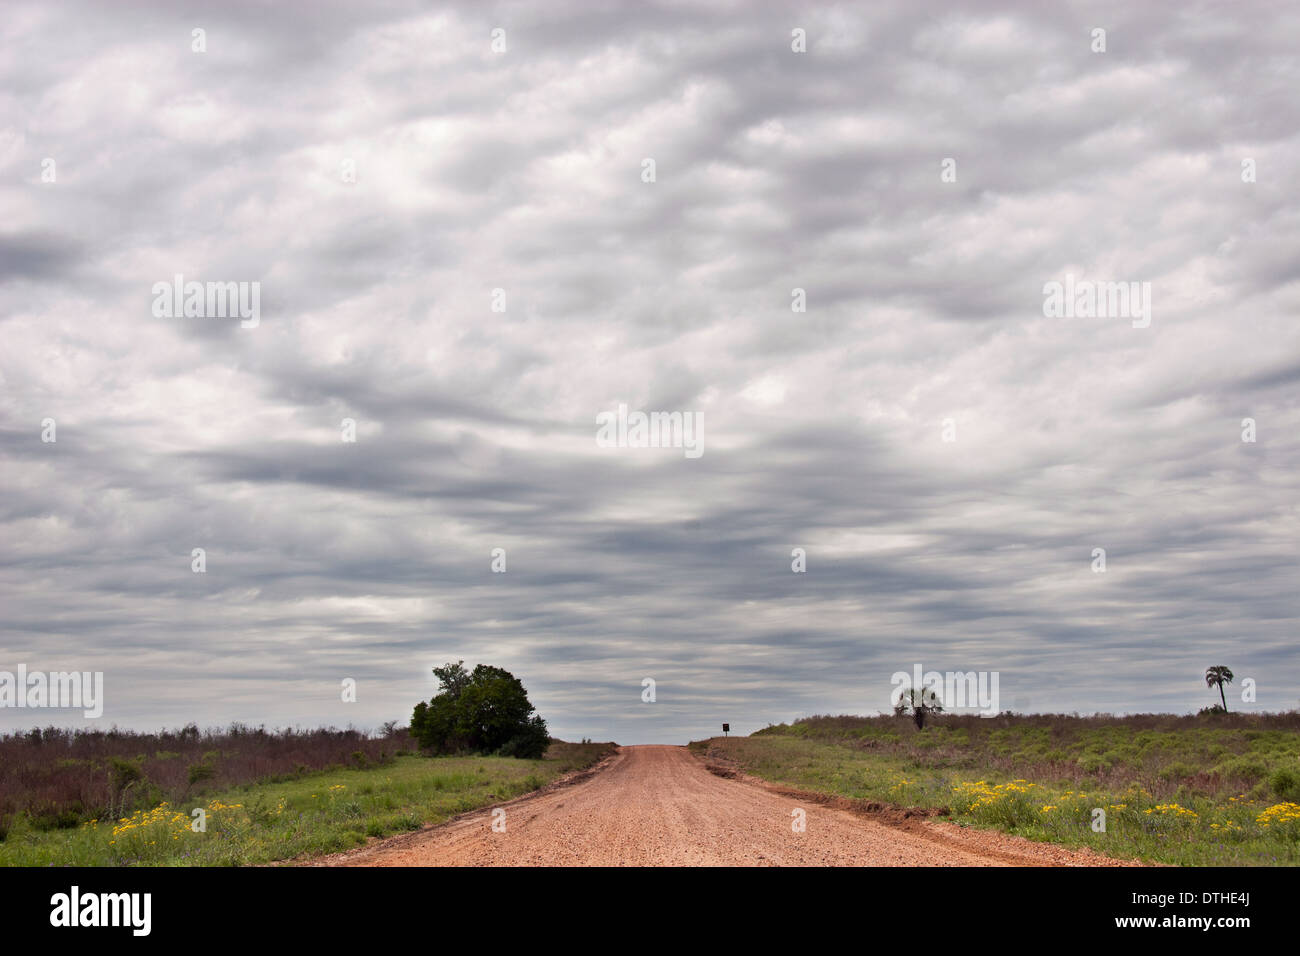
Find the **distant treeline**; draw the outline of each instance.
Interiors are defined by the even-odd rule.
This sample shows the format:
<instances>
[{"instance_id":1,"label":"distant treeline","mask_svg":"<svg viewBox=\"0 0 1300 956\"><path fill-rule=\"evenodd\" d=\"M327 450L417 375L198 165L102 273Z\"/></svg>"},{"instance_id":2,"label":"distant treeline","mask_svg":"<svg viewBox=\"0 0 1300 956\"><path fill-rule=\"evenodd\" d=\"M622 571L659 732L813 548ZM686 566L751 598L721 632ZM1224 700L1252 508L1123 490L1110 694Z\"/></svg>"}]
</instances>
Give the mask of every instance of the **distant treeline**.
<instances>
[{"instance_id":1,"label":"distant treeline","mask_svg":"<svg viewBox=\"0 0 1300 956\"><path fill-rule=\"evenodd\" d=\"M72 827L91 819L118 817L166 801L176 805L191 797L257 781L281 779L334 767L378 765L417 748L405 729L386 725L384 733L375 736L353 729L268 729L235 723L228 727L200 730L194 723L177 730L145 733L117 729L84 731L51 727L0 735L0 840L6 835L14 815L26 813L37 829Z\"/></svg>"}]
</instances>

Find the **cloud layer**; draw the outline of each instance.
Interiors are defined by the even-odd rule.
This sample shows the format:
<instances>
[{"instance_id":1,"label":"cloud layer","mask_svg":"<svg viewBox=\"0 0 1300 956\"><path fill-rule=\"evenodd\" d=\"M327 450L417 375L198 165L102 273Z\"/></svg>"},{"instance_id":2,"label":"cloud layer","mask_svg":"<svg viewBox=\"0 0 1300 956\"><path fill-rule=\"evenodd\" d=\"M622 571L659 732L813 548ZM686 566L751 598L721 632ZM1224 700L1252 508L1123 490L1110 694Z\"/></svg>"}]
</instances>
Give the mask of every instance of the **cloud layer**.
<instances>
[{"instance_id":1,"label":"cloud layer","mask_svg":"<svg viewBox=\"0 0 1300 956\"><path fill-rule=\"evenodd\" d=\"M1300 492L1300 119L1299 12L1284 5L851 4L805 8L660 3L592 13L588 5L324 3L309 13L259 5L17 3L0 24L0 244L1 668L105 671L105 722L138 727L199 723L378 725L434 691L430 667L448 660L494 663L519 675L558 736L672 743L816 713L884 710L896 670L998 670L1003 707L1033 711L1187 711L1211 703L1203 669L1222 663L1259 682L1257 709L1298 704L1296 567ZM151 287L174 277L261 283L261 320L154 317ZM705 452L597 446L595 416L618 407L703 414ZM1066 277L1151 283L1153 319L1044 317L1043 285ZM81 719L0 709L0 728ZM344 677L358 681L358 702L339 700ZM807 573L791 573L793 548L806 549ZM191 572L192 548L206 550L207 573ZM492 549L506 549L507 572L492 573Z\"/></svg>"}]
</instances>

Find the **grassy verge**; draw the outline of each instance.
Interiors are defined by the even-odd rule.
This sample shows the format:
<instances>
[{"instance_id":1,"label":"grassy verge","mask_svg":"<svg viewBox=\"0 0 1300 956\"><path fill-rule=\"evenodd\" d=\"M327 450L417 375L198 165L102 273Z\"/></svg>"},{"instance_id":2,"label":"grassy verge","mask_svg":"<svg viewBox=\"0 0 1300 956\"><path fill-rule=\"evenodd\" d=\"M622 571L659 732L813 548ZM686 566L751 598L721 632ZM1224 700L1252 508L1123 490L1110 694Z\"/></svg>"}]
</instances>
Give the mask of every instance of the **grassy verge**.
<instances>
[{"instance_id":1,"label":"grassy verge","mask_svg":"<svg viewBox=\"0 0 1300 956\"><path fill-rule=\"evenodd\" d=\"M1300 865L1300 733L1281 714L1277 723L1247 718L1214 726L1197 725L1196 718L952 718L918 730L895 718L816 718L770 728L747 738L715 738L690 744L694 751L732 762L750 774L790 787L907 807L947 808L949 819L963 825L992 828L1038 840L1091 848L1108 855L1182 865ZM1097 810L1104 811L1104 832L1093 828L1102 819Z\"/></svg>"},{"instance_id":2,"label":"grassy verge","mask_svg":"<svg viewBox=\"0 0 1300 956\"><path fill-rule=\"evenodd\" d=\"M38 830L19 822L0 845L0 866L244 865L339 851L363 844L368 837L380 837L443 821L459 813L503 802L545 785L566 772L594 765L612 748L607 744L572 744L556 742L541 761L491 757L443 758L401 756L381 767L366 769L337 769L274 782L248 784L178 806L163 804L118 820L92 820L74 829ZM194 832L192 811L198 807L206 814L206 831Z\"/></svg>"}]
</instances>

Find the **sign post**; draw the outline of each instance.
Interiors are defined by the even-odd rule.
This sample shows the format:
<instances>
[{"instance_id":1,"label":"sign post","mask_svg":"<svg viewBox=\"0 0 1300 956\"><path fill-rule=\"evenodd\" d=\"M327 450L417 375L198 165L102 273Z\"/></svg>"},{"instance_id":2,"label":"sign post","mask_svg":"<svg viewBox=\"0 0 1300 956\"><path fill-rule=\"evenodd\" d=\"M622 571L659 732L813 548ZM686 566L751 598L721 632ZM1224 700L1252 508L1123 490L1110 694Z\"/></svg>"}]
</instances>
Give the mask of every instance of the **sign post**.
<instances>
[{"instance_id":1,"label":"sign post","mask_svg":"<svg viewBox=\"0 0 1300 956\"><path fill-rule=\"evenodd\" d=\"M729 723L723 723L722 728L724 732L724 736L728 736L729 732Z\"/></svg>"}]
</instances>

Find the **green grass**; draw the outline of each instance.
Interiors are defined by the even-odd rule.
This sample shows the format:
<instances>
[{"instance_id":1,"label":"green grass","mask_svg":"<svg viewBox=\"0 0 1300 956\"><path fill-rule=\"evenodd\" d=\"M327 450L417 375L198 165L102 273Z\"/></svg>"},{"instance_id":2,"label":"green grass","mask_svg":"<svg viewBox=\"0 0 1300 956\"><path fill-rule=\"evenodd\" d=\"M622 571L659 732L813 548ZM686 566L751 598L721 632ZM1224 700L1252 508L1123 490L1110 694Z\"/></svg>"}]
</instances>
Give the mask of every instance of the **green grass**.
<instances>
[{"instance_id":1,"label":"green grass","mask_svg":"<svg viewBox=\"0 0 1300 956\"><path fill-rule=\"evenodd\" d=\"M1143 716L1130 718L1030 717L946 717L918 732L908 721L895 718L819 718L768 728L748 738L717 738L690 744L696 752L733 761L748 773L790 787L908 807L946 808L952 821L1076 847L1087 846L1112 856L1183 865L1300 865L1300 732L1294 715L1252 716L1208 722L1200 718ZM1093 831L1094 809L1105 810L1105 832Z\"/></svg>"},{"instance_id":2,"label":"green grass","mask_svg":"<svg viewBox=\"0 0 1300 956\"><path fill-rule=\"evenodd\" d=\"M251 784L174 807L165 804L121 820L94 821L73 829L40 832L19 821L0 845L0 866L154 866L247 865L340 851L364 844L369 837L381 837L443 821L463 812L498 804L540 787L568 771L593 765L610 750L607 744L556 744L541 761L491 757L439 758L403 756L379 768L324 771L288 781ZM191 811L198 806L206 810L206 832L191 831Z\"/></svg>"}]
</instances>

